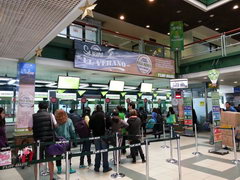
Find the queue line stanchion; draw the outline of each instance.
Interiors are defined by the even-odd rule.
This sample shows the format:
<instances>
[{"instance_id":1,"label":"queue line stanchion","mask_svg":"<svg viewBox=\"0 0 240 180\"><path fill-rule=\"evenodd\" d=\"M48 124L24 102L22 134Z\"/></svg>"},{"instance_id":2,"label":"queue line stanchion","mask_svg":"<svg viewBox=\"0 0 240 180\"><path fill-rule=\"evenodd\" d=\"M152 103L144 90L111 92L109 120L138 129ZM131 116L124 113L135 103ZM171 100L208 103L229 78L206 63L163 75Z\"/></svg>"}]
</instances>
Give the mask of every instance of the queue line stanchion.
<instances>
[{"instance_id":1,"label":"queue line stanchion","mask_svg":"<svg viewBox=\"0 0 240 180\"><path fill-rule=\"evenodd\" d=\"M170 139L170 158L166 160L168 163L172 163L173 164L177 163L177 159L176 161L173 157L173 153L172 140ZM174 138L173 137L173 127L171 124L170 131L170 138Z\"/></svg>"},{"instance_id":2,"label":"queue line stanchion","mask_svg":"<svg viewBox=\"0 0 240 180\"><path fill-rule=\"evenodd\" d=\"M235 128L232 128L232 136L233 144L234 156L234 160L232 162L237 165L238 164L240 163L240 160L237 159L237 153L236 146L235 133Z\"/></svg>"},{"instance_id":3,"label":"queue line stanchion","mask_svg":"<svg viewBox=\"0 0 240 180\"><path fill-rule=\"evenodd\" d=\"M178 133L177 138L178 136L177 143L177 148L178 162L178 168L179 176L179 180L182 180L182 172L181 163L181 159L180 144L180 137Z\"/></svg>"},{"instance_id":4,"label":"queue line stanchion","mask_svg":"<svg viewBox=\"0 0 240 180\"><path fill-rule=\"evenodd\" d=\"M149 143L147 138L145 141L145 148L146 162L146 180L149 180L149 145L148 147Z\"/></svg>"},{"instance_id":5,"label":"queue line stanchion","mask_svg":"<svg viewBox=\"0 0 240 180\"><path fill-rule=\"evenodd\" d=\"M166 133L165 130L166 132L165 127L165 122L163 122L163 136L165 140L166 136ZM166 141L164 141L164 145L161 146L161 148L168 148L170 147L166 145Z\"/></svg>"},{"instance_id":6,"label":"queue line stanchion","mask_svg":"<svg viewBox=\"0 0 240 180\"><path fill-rule=\"evenodd\" d=\"M45 162L43 168L44 169L40 172L41 176L45 176L49 175L48 164L49 163Z\"/></svg>"},{"instance_id":7,"label":"queue line stanchion","mask_svg":"<svg viewBox=\"0 0 240 180\"><path fill-rule=\"evenodd\" d=\"M36 165L37 167L36 170L37 168L36 172L37 170L36 175L36 180L40 180L40 163L37 163ZM37 140L37 160L40 160L40 140Z\"/></svg>"},{"instance_id":8,"label":"queue line stanchion","mask_svg":"<svg viewBox=\"0 0 240 180\"><path fill-rule=\"evenodd\" d=\"M66 154L65 160L66 166L65 164L66 167L65 180L69 180L70 178L70 168L69 155L69 151L67 151Z\"/></svg>"},{"instance_id":9,"label":"queue line stanchion","mask_svg":"<svg viewBox=\"0 0 240 180\"><path fill-rule=\"evenodd\" d=\"M116 173L115 173L110 176L114 179L122 178L125 177L125 174L121 173L119 173L119 154L120 152L119 151L121 150L117 149L116 152L116 157L115 157L117 162L116 163ZM117 136L119 136L117 132L116 133L116 147L119 148L119 137Z\"/></svg>"},{"instance_id":10,"label":"queue line stanchion","mask_svg":"<svg viewBox=\"0 0 240 180\"><path fill-rule=\"evenodd\" d=\"M199 152L198 147L198 137L197 130L197 126L198 125L194 124L195 132L194 130L195 134L195 143L196 151L191 154L198 156L201 155L203 155Z\"/></svg>"}]
</instances>

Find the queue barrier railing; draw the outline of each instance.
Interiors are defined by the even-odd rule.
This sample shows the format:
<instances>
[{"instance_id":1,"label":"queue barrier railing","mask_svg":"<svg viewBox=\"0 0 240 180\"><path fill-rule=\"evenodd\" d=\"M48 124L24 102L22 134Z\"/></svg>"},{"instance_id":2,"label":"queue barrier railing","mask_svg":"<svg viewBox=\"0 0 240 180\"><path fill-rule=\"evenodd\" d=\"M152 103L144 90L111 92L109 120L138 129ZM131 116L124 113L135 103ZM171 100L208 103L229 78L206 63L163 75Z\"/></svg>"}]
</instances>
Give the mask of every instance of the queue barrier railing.
<instances>
[{"instance_id":1,"label":"queue barrier railing","mask_svg":"<svg viewBox=\"0 0 240 180\"><path fill-rule=\"evenodd\" d=\"M220 126L216 126L213 128L218 129L231 130L232 132L233 149L234 155L234 160L233 158L232 163L238 165L236 164L240 164L240 160L238 160L237 153L236 142L236 138L235 140L236 136L235 132L236 128L234 127L228 127Z\"/></svg>"},{"instance_id":2,"label":"queue barrier railing","mask_svg":"<svg viewBox=\"0 0 240 180\"><path fill-rule=\"evenodd\" d=\"M40 159L40 147L41 145L45 146L57 143L70 143L70 141L47 142L42 142L38 141L37 143L26 144L22 145L11 145L10 147L2 148L1 147L0 151L8 151L15 148L23 148L28 146L32 146L37 147L37 160L27 161L29 162L23 163L15 163L10 165L0 166L0 170L4 170L18 167L22 167L33 164L37 164L37 175L36 180L40 180L40 163L52 162L53 161L65 159L66 161L66 169L65 180L69 180L70 176L69 171L70 166L70 162L69 159L73 158L71 157L76 157L95 154L106 152L115 151L119 151L123 149L126 149L134 147L139 146L145 145L146 161L146 180L149 180L149 146L151 143L164 141L168 141L177 140L178 158L178 160L179 180L183 179L182 178L181 167L180 146L180 137L177 133L177 135L173 137L160 139L160 138L149 139L145 139L145 141L143 142L137 143L119 147L119 144L115 147L113 147L105 149L86 152L74 152L68 151L64 154L63 155L50 158L46 158ZM117 133L116 135L108 136L94 137L78 139L78 142L97 140L115 137L117 142L119 136ZM140 138L141 136L142 135L135 136L127 135L127 137L136 137ZM122 173L119 173L119 164L117 166L117 171L118 175ZM119 163L120 162L118 160L117 163Z\"/></svg>"}]
</instances>

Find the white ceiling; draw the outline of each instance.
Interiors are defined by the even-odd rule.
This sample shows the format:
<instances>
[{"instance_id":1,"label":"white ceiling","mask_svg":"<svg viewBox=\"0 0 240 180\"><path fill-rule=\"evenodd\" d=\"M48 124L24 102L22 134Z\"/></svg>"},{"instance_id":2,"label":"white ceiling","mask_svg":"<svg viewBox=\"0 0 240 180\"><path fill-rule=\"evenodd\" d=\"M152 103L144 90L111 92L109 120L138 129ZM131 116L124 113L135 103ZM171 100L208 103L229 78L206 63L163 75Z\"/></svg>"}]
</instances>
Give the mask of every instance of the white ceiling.
<instances>
[{"instance_id":1,"label":"white ceiling","mask_svg":"<svg viewBox=\"0 0 240 180\"><path fill-rule=\"evenodd\" d=\"M0 0L0 57L11 58L23 58L28 59L32 57L35 53L35 51L38 47L42 48L48 43L60 32L68 25L78 17L83 12L78 8L84 5L85 0ZM97 0L90 0L91 4Z\"/></svg>"}]
</instances>

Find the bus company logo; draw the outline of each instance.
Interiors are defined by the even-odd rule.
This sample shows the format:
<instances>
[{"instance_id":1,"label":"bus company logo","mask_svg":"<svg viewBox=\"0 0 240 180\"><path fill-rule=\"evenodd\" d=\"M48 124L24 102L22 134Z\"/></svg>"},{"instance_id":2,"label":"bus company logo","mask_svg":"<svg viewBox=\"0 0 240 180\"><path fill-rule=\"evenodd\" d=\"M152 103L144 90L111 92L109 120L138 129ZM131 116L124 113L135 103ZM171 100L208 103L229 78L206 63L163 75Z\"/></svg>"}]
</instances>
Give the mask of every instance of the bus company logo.
<instances>
[{"instance_id":1,"label":"bus company logo","mask_svg":"<svg viewBox=\"0 0 240 180\"><path fill-rule=\"evenodd\" d=\"M31 96L24 95L20 97L19 102L20 106L25 107L32 107L34 105L34 101L32 96Z\"/></svg>"},{"instance_id":2,"label":"bus company logo","mask_svg":"<svg viewBox=\"0 0 240 180\"><path fill-rule=\"evenodd\" d=\"M138 55L137 63L136 61L138 69L141 73L146 74L150 74L152 71L152 62L149 56L145 55L140 55L139 57Z\"/></svg>"}]
</instances>

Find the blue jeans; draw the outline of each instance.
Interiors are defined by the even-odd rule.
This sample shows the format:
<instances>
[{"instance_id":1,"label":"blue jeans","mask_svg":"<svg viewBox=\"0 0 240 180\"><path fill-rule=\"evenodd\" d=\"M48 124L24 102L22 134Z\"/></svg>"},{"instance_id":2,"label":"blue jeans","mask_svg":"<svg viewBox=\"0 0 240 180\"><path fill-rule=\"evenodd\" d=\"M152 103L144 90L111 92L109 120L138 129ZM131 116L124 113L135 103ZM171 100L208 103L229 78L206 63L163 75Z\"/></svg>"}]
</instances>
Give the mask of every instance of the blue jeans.
<instances>
[{"instance_id":1,"label":"blue jeans","mask_svg":"<svg viewBox=\"0 0 240 180\"><path fill-rule=\"evenodd\" d=\"M103 152L105 153L97 153L95 156L95 169L98 170L99 170L100 166L101 158L102 155L103 167L103 171L106 170L110 169L109 168L108 157L108 152ZM98 140L94 140L96 151L99 150L108 149L108 144L101 139L96 139Z\"/></svg>"}]
</instances>

